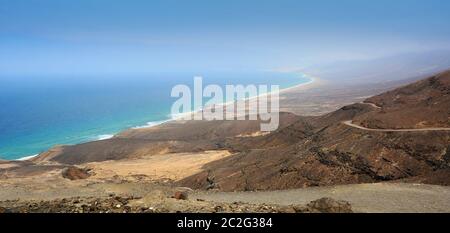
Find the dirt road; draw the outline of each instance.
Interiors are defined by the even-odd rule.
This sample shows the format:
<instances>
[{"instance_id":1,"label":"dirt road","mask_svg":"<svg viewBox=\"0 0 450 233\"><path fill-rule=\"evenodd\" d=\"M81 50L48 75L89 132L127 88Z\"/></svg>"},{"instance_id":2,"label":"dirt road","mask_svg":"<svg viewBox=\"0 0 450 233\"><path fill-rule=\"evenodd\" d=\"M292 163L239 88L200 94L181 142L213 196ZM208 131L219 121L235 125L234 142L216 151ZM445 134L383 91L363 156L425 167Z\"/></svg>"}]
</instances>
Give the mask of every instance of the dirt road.
<instances>
[{"instance_id":1,"label":"dirt road","mask_svg":"<svg viewBox=\"0 0 450 233\"><path fill-rule=\"evenodd\" d=\"M348 126L363 130L369 131L386 132L415 132L434 131L450 131L450 128L429 128L411 129L374 129L368 128L354 124L353 125L352 120L347 120L349 121L343 121L342 123Z\"/></svg>"},{"instance_id":2,"label":"dirt road","mask_svg":"<svg viewBox=\"0 0 450 233\"><path fill-rule=\"evenodd\" d=\"M418 184L394 183L380 183L375 184L341 185L342 186L310 188L280 191L256 192L239 192L229 193L219 192L215 193L205 192L201 192L190 195L191 198L197 198L209 201L223 202L227 203L240 202L255 204L263 204L261 203L284 205L299 204L303 205L313 200L324 197L329 197L338 200L344 200L350 202L354 211L359 212L450 212L450 187Z\"/></svg>"}]
</instances>

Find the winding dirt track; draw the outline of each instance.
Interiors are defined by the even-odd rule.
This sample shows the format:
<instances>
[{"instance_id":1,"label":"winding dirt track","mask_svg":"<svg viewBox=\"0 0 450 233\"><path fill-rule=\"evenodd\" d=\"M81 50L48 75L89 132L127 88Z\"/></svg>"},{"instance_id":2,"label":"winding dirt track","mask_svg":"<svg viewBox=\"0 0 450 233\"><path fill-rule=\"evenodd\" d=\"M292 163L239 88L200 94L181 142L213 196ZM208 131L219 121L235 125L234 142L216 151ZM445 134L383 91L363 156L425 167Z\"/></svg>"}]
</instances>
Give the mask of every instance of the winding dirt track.
<instances>
[{"instance_id":1,"label":"winding dirt track","mask_svg":"<svg viewBox=\"0 0 450 233\"><path fill-rule=\"evenodd\" d=\"M371 103L363 102L360 104L364 104L369 105L376 109L381 109L381 107L376 105L377 104Z\"/></svg>"},{"instance_id":2,"label":"winding dirt track","mask_svg":"<svg viewBox=\"0 0 450 233\"><path fill-rule=\"evenodd\" d=\"M352 120L348 120L350 121L343 121L342 123L348 126L359 129L368 131L387 132L414 132L433 131L450 131L450 128L429 128L411 129L374 129L368 128L354 124L353 125Z\"/></svg>"},{"instance_id":3,"label":"winding dirt track","mask_svg":"<svg viewBox=\"0 0 450 233\"><path fill-rule=\"evenodd\" d=\"M377 129L367 128L359 125L353 124L352 120L347 120L349 121L343 121L342 123L348 126L359 129L368 131L385 132L415 132L434 131L450 131L450 128L444 128L434 127L430 128L410 129ZM364 102L360 104L363 104L368 105L376 109L382 109L382 108L373 103L368 103Z\"/></svg>"}]
</instances>

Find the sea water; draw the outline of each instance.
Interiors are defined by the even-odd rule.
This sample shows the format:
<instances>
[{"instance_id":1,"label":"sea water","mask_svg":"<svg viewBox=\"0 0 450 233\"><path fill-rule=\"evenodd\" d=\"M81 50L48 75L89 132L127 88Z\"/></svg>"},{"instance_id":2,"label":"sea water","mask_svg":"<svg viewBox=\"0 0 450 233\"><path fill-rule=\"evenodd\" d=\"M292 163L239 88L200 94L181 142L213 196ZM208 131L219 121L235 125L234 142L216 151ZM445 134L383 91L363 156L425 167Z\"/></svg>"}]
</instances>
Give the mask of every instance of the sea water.
<instances>
[{"instance_id":1,"label":"sea water","mask_svg":"<svg viewBox=\"0 0 450 233\"><path fill-rule=\"evenodd\" d=\"M123 130L130 128L148 127L162 123L170 119L171 106L176 99L170 96L172 88L178 84L193 86L193 76L202 76L204 85L215 84L222 86L240 84L245 85L252 84L279 85L281 89L291 87L311 80L297 73L257 72L243 72L241 73L164 73L144 75L102 76L55 76L47 77L43 76L21 77L0 77L0 159L18 159L43 152L56 145L68 145L111 138L115 134Z\"/></svg>"}]
</instances>

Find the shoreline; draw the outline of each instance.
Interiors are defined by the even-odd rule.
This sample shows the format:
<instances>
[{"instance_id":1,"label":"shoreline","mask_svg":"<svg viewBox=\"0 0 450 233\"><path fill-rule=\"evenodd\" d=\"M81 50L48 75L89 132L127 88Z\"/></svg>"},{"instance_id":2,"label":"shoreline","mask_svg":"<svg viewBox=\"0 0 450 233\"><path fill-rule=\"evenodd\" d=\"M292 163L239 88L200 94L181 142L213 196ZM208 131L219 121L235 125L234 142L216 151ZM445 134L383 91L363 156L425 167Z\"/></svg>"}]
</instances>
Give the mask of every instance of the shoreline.
<instances>
[{"instance_id":1,"label":"shoreline","mask_svg":"<svg viewBox=\"0 0 450 233\"><path fill-rule=\"evenodd\" d=\"M180 116L176 116L165 120L155 121L150 121L145 125L140 126L136 126L125 129L113 134L108 134L98 135L97 139L85 142L86 143L97 141L105 140L113 138L120 134L122 132L129 130L135 130L146 129L154 127L171 122L176 121L182 120L182 118L188 115L195 114L204 110L209 106L205 106L198 110L191 111L186 113L180 114ZM278 91L280 95L287 92L293 91L299 88L312 88L311 85L313 84L317 84L319 78L313 76L297 72L293 73L298 73L303 77L309 79L309 81L302 83L289 87L281 89ZM45 153L45 151L37 154L25 156L17 159L7 160L10 161L27 161L39 156L40 154ZM273 93L272 91L265 93L261 94L251 97L247 98L246 101L250 101L261 97L269 95ZM221 103L216 105L224 107L231 104L231 100L230 102Z\"/></svg>"},{"instance_id":2,"label":"shoreline","mask_svg":"<svg viewBox=\"0 0 450 233\"><path fill-rule=\"evenodd\" d=\"M316 87L325 83L325 82L323 79L316 76L311 75L307 74L302 74L306 77L310 79L310 81L306 83L283 89L280 91L280 95L281 93L285 94L287 92L303 90L311 89Z\"/></svg>"},{"instance_id":3,"label":"shoreline","mask_svg":"<svg viewBox=\"0 0 450 233\"><path fill-rule=\"evenodd\" d=\"M295 90L301 88L314 88L312 87L308 87L312 84L317 84L320 79L314 76L308 75L303 73L299 73L310 81L303 83L302 83L289 87L281 89L278 90L279 94L279 97L286 92L294 91ZM167 120L161 121L162 123L145 127L147 126L136 127L130 128L133 129L142 129L149 128L166 123L173 121L183 120L182 118L188 115L196 114L211 106L205 106L200 109L180 114ZM261 94L251 97L245 99L245 101L249 101L265 96L270 95L274 92L272 91L269 92ZM217 104L216 105L224 107L231 104L235 102L236 101L230 101L226 102Z\"/></svg>"},{"instance_id":4,"label":"shoreline","mask_svg":"<svg viewBox=\"0 0 450 233\"><path fill-rule=\"evenodd\" d=\"M302 73L303 76L311 80L307 81L309 82L299 84L294 86L282 89L278 92L281 92L278 94L281 94L285 92L288 92L294 90L298 88L304 88L309 86L313 84L317 84L319 80L320 79L314 76L309 75ZM310 88L312 88L311 86Z\"/></svg>"},{"instance_id":5,"label":"shoreline","mask_svg":"<svg viewBox=\"0 0 450 233\"><path fill-rule=\"evenodd\" d=\"M38 156L39 156L39 154L35 154L35 155L26 156L15 160L9 160L12 161L26 161L34 158Z\"/></svg>"}]
</instances>

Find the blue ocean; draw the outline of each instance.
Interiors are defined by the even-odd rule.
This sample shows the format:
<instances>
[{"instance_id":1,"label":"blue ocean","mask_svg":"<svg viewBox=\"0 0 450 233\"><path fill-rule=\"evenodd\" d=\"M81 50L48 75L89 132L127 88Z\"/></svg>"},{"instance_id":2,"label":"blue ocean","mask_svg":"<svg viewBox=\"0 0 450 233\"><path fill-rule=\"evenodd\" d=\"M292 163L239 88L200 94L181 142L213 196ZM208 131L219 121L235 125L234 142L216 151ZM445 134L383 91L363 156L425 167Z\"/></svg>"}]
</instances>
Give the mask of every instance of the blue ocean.
<instances>
[{"instance_id":1,"label":"blue ocean","mask_svg":"<svg viewBox=\"0 0 450 233\"><path fill-rule=\"evenodd\" d=\"M241 73L207 73L203 74L187 73L167 73L113 77L109 76L55 77L0 77L1 90L0 95L0 159L12 160L40 153L56 145L69 145L108 138L121 131L130 128L156 124L169 119L171 107L176 98L172 98L170 94L173 87L178 84L193 85L193 77L199 75L203 77L204 85L213 84L224 86L228 84L235 85L262 84L279 85L281 89L286 88L310 81L308 78L297 73L255 72Z\"/></svg>"}]
</instances>

